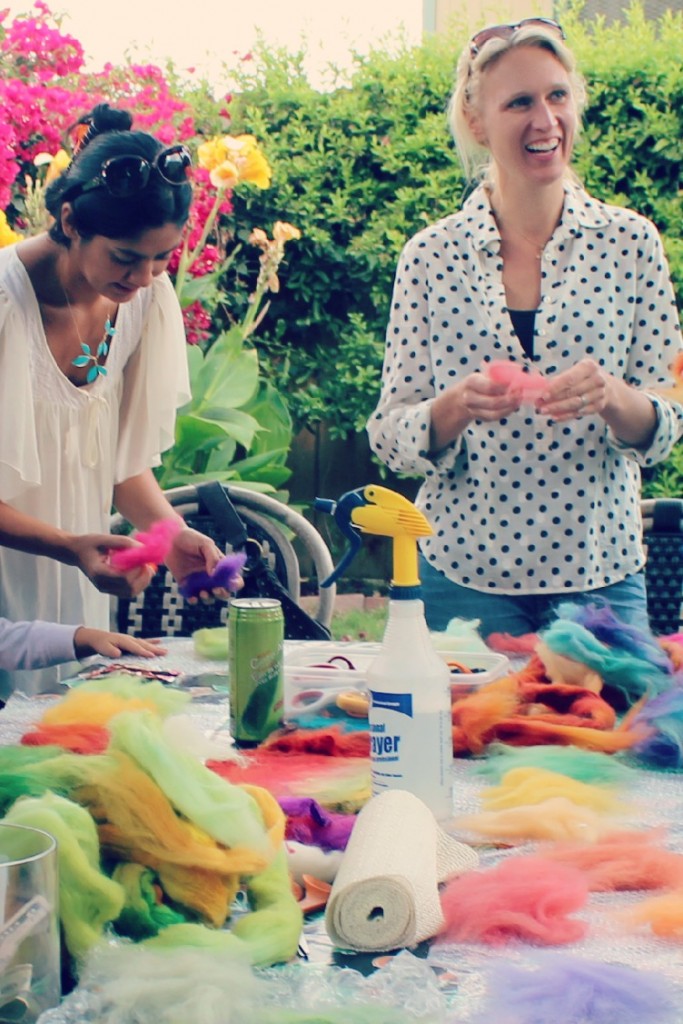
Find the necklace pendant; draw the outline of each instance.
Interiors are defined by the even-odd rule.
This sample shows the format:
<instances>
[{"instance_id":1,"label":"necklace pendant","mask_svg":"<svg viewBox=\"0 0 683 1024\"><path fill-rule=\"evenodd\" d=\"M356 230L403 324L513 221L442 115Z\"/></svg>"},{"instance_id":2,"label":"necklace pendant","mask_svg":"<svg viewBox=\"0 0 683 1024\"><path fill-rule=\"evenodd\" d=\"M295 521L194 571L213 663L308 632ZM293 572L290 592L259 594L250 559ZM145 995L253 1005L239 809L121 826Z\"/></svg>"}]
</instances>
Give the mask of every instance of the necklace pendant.
<instances>
[{"instance_id":1,"label":"necklace pendant","mask_svg":"<svg viewBox=\"0 0 683 1024\"><path fill-rule=\"evenodd\" d=\"M72 359L72 365L79 367L90 366L86 376L86 383L92 383L100 376L107 376L107 368L100 364L100 359L105 359L108 355L110 343L116 332L116 328L112 325L110 317L107 317L104 328L104 335L97 347L96 352L92 353L89 345L81 340L82 354Z\"/></svg>"}]
</instances>

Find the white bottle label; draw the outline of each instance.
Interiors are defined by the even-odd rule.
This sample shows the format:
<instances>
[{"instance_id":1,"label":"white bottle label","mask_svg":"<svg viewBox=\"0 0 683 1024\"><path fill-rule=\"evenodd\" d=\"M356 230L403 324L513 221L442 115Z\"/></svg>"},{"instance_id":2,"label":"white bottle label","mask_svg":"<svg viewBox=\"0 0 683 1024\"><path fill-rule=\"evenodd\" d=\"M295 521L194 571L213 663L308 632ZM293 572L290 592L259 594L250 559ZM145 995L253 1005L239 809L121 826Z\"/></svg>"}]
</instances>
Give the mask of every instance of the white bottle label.
<instances>
[{"instance_id":1,"label":"white bottle label","mask_svg":"<svg viewBox=\"0 0 683 1024\"><path fill-rule=\"evenodd\" d=\"M387 789L405 789L421 799L433 812L439 820L452 815L451 769L452 749L450 714L436 710L425 712L414 710L413 695L409 693L392 693L370 690L371 702L370 719L372 790L375 795Z\"/></svg>"}]
</instances>

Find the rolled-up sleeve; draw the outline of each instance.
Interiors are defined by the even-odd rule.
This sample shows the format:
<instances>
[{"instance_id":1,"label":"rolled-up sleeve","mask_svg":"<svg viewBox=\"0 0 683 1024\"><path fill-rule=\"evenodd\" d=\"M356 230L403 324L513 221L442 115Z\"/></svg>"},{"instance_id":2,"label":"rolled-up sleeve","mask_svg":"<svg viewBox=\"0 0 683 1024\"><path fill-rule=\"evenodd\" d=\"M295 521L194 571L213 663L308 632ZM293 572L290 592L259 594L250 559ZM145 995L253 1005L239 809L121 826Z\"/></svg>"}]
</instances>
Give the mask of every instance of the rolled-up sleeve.
<instances>
[{"instance_id":1,"label":"rolled-up sleeve","mask_svg":"<svg viewBox=\"0 0 683 1024\"><path fill-rule=\"evenodd\" d=\"M431 354L428 270L422 254L425 243L419 235L409 241L401 254L395 279L387 333L380 399L367 427L371 448L392 471L416 474L428 477L438 470L442 472L454 464L461 444L460 438L436 454L430 453L431 407L436 396Z\"/></svg>"},{"instance_id":2,"label":"rolled-up sleeve","mask_svg":"<svg viewBox=\"0 0 683 1024\"><path fill-rule=\"evenodd\" d=\"M38 620L12 622L4 618L0 618L0 668L10 671L28 669L37 669L71 661L75 659L74 637L77 627Z\"/></svg>"},{"instance_id":3,"label":"rolled-up sleeve","mask_svg":"<svg viewBox=\"0 0 683 1024\"><path fill-rule=\"evenodd\" d=\"M661 239L654 225L641 217L642 234L637 243L634 302L637 310L625 378L628 383L646 393L652 402L657 416L657 424L652 438L646 449L634 448L622 442L609 430L607 436L608 444L643 467L651 467L666 459L683 434L683 406L666 395L675 383L672 368L682 349L680 323L675 296Z\"/></svg>"}]
</instances>

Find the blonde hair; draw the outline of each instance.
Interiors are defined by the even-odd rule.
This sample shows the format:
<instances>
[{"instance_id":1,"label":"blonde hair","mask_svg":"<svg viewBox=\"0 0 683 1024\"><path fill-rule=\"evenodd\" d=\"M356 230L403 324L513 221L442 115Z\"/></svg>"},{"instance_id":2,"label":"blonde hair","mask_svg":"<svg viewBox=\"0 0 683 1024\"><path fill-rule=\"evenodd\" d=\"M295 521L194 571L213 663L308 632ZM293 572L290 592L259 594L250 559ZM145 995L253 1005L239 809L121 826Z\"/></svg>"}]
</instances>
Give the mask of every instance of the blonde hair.
<instances>
[{"instance_id":1,"label":"blonde hair","mask_svg":"<svg viewBox=\"0 0 683 1024\"><path fill-rule=\"evenodd\" d=\"M585 105L586 91L584 79L576 69L576 61L571 51L556 35L536 26L525 26L516 30L507 38L493 37L485 42L476 54L472 57L469 42L461 54L457 65L455 86L448 105L448 122L466 175L469 180L491 178L491 161L489 151L475 139L469 121L469 114L477 108L481 76L506 53L523 46L534 47L548 51L558 60L568 74L572 93L579 120Z\"/></svg>"}]
</instances>

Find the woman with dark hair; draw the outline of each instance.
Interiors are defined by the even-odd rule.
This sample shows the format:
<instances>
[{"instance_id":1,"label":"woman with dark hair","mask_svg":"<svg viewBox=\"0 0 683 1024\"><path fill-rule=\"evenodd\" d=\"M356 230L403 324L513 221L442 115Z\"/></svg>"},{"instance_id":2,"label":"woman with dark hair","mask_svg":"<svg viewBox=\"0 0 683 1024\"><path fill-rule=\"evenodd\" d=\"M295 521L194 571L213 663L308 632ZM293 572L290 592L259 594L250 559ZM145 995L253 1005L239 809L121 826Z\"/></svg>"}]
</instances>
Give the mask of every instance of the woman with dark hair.
<instances>
[{"instance_id":1,"label":"woman with dark hair","mask_svg":"<svg viewBox=\"0 0 683 1024\"><path fill-rule=\"evenodd\" d=\"M449 119L467 173L480 181L460 210L418 233L405 247L398 266L388 331L381 398L368 427L373 450L394 470L424 475L419 501L435 530L423 543L421 569L427 619L432 629L444 629L451 617L480 619L482 633L532 634L551 620L560 601L608 601L621 620L648 629L640 516L640 469L665 459L682 433L683 408L662 395L681 347L679 320L661 241L654 225L633 211L601 203L584 191L570 167L584 99L584 85L559 23L533 17L515 24L491 26L475 34L460 56ZM515 385L495 378L498 371L515 373Z\"/></svg>"},{"instance_id":2,"label":"woman with dark hair","mask_svg":"<svg viewBox=\"0 0 683 1024\"><path fill-rule=\"evenodd\" d=\"M108 550L134 542L107 534L112 505L140 530L158 520L178 517L165 498L151 470L174 441L175 410L190 398L182 315L165 267L181 239L192 199L189 152L182 146L165 147L151 135L131 130L130 115L100 105L86 121L84 135L69 167L47 190L46 204L55 221L50 231L0 251L0 545L0 600L0 615L15 620L38 619L106 628L109 620L109 594L135 595L150 582L153 566L122 575L109 566ZM178 534L166 563L178 581L197 569L211 571L222 554L210 539L185 527ZM13 681L0 673L0 697L12 689ZM31 680L31 688L42 688L49 679Z\"/></svg>"}]
</instances>

